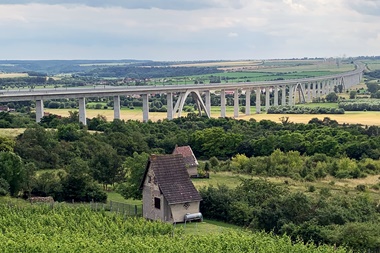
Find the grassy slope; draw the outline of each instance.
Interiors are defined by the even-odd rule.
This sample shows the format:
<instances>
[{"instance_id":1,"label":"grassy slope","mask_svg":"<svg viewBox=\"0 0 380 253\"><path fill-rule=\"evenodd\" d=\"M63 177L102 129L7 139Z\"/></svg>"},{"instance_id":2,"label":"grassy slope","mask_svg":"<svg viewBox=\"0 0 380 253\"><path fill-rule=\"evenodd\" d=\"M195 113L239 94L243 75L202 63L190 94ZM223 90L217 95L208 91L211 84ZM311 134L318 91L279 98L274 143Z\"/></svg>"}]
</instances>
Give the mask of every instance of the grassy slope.
<instances>
[{"instance_id":1,"label":"grassy slope","mask_svg":"<svg viewBox=\"0 0 380 253\"><path fill-rule=\"evenodd\" d=\"M233 225L215 221L204 219L203 222L193 222L185 224L177 224L175 225L177 229L184 229L185 234L203 234L216 233L220 233L226 230L227 229L240 229L240 227ZM108 201L112 201L129 204L134 205L142 205L142 200L125 199L119 194L115 192L108 192Z\"/></svg>"},{"instance_id":2,"label":"grassy slope","mask_svg":"<svg viewBox=\"0 0 380 253\"><path fill-rule=\"evenodd\" d=\"M328 188L333 192L340 194L348 194L354 196L360 192L356 190L356 185L363 184L370 188L370 186L380 183L380 175L370 175L365 178L353 179L339 179L329 176L323 179L319 180L315 182L306 182L296 181L289 178L281 177L275 177L265 178L268 180L275 183L288 185L291 190L296 191L307 192L309 186L313 185L316 189L315 194L319 193L319 189ZM210 179L194 179L192 180L196 188L199 189L202 187L206 187L210 185L215 186L219 184L224 184L232 188L237 187L240 183L240 178L261 178L259 177L253 177L248 175L236 174L229 172L219 172L210 174ZM380 191L371 189L367 189L367 194L376 200L380 201Z\"/></svg>"},{"instance_id":3,"label":"grassy slope","mask_svg":"<svg viewBox=\"0 0 380 253\"><path fill-rule=\"evenodd\" d=\"M9 137L13 138L17 136L25 131L25 128L16 128L12 129L0 128L0 137Z\"/></svg>"}]
</instances>

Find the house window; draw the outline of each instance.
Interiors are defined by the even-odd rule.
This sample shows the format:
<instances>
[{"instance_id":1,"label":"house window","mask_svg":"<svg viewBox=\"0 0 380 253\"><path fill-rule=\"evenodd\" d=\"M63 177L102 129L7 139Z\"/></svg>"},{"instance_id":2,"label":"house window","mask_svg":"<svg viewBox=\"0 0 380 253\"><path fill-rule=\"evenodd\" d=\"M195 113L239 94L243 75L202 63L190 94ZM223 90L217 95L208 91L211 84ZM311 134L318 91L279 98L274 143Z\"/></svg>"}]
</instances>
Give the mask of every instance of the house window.
<instances>
[{"instance_id":1,"label":"house window","mask_svg":"<svg viewBox=\"0 0 380 253\"><path fill-rule=\"evenodd\" d=\"M161 209L161 199L156 197L154 199L154 205L156 209Z\"/></svg>"},{"instance_id":2,"label":"house window","mask_svg":"<svg viewBox=\"0 0 380 253\"><path fill-rule=\"evenodd\" d=\"M190 203L186 203L182 206L187 210L190 206Z\"/></svg>"}]
</instances>

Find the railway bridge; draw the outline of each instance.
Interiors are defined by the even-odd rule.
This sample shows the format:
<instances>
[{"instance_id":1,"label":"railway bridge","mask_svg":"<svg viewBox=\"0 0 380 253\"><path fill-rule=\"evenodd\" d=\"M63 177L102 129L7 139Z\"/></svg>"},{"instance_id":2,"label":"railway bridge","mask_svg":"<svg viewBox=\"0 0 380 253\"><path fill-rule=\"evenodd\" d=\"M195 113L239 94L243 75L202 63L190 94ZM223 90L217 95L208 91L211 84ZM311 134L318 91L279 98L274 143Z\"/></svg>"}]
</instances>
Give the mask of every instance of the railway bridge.
<instances>
[{"instance_id":1,"label":"railway bridge","mask_svg":"<svg viewBox=\"0 0 380 253\"><path fill-rule=\"evenodd\" d=\"M67 89L63 88L55 89L43 89L24 91L15 90L3 91L0 95L0 102L27 101L32 100L36 102L36 121L39 122L44 115L44 110L43 101L52 99L73 98L78 99L79 103L79 121L86 125L86 98L91 97L113 97L114 105L114 118L119 119L121 115L120 104L120 96L138 95L142 97L143 103L143 122L149 121L149 96L153 94L167 94L167 118L170 120L177 115L180 116L185 103L186 98L190 95L195 99L200 115L203 111L209 118L211 114L211 100L210 96L211 92L216 92L220 93L221 109L220 117L226 117L226 92L233 92L234 96L234 117L239 118L239 94L245 93L245 114L250 116L251 110L250 98L253 91L256 96L255 113L261 113L261 94L265 93L265 107L267 110L270 106L287 105L294 105L296 102L305 103L334 91L334 87L341 86L344 90L360 83L363 76L364 66L360 64L356 64L355 70L343 73L331 75L309 78L285 80L256 82L244 82L220 84L175 85L165 86L138 86L116 87L73 88ZM271 94L274 98L271 105ZM174 96L178 96L174 104Z\"/></svg>"}]
</instances>

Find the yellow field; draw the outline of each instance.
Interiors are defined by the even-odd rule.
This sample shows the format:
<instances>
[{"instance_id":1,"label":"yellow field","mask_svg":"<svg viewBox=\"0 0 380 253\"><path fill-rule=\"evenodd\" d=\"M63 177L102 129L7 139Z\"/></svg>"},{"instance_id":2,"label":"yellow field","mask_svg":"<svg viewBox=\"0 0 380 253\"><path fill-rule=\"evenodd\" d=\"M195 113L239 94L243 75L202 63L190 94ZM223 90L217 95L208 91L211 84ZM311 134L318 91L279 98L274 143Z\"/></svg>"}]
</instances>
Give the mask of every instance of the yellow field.
<instances>
[{"instance_id":1,"label":"yellow field","mask_svg":"<svg viewBox=\"0 0 380 253\"><path fill-rule=\"evenodd\" d=\"M28 77L28 74L26 73L0 73L0 78L9 78L24 77Z\"/></svg>"},{"instance_id":2,"label":"yellow field","mask_svg":"<svg viewBox=\"0 0 380 253\"><path fill-rule=\"evenodd\" d=\"M280 118L285 117L289 117L289 122L298 123L308 123L313 118L317 118L321 120L326 117L337 121L341 124L346 123L352 124L375 125L380 126L380 112L347 112L344 114L264 114L253 114L249 116L240 113L238 119L249 120L251 117L258 121L265 120L270 120L279 123L281 122ZM101 115L105 116L107 120L112 121L114 117L113 114L113 110L101 110L87 109L86 114L87 118L92 118ZM121 110L121 118L128 121L129 119L142 121L142 111L138 109L133 110ZM166 112L149 112L149 120L155 121L166 118ZM49 112L53 114L64 116L69 116L68 109L50 109L46 108L44 112ZM213 111L211 116L216 118L221 116L219 111ZM233 112L227 111L227 117L233 117ZM254 108L252 107L250 112L254 113ZM186 113L182 113L181 116L186 116Z\"/></svg>"}]
</instances>

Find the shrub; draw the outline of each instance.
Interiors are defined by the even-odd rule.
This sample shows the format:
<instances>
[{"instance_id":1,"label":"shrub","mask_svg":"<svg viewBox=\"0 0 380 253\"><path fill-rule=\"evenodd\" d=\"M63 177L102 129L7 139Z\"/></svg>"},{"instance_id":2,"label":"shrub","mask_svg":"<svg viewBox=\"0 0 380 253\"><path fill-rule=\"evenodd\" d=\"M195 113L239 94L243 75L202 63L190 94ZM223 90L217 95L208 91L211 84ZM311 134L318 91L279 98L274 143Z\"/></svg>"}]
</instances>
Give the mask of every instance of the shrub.
<instances>
[{"instance_id":1,"label":"shrub","mask_svg":"<svg viewBox=\"0 0 380 253\"><path fill-rule=\"evenodd\" d=\"M358 191L365 192L367 187L365 186L367 185L360 184L356 186L356 188Z\"/></svg>"},{"instance_id":2,"label":"shrub","mask_svg":"<svg viewBox=\"0 0 380 253\"><path fill-rule=\"evenodd\" d=\"M0 196L5 196L9 193L9 189L10 189L8 182L5 179L1 178L0 179Z\"/></svg>"},{"instance_id":3,"label":"shrub","mask_svg":"<svg viewBox=\"0 0 380 253\"><path fill-rule=\"evenodd\" d=\"M305 180L309 182L313 182L317 180L316 179L314 175L308 174L307 176L306 174Z\"/></svg>"},{"instance_id":4,"label":"shrub","mask_svg":"<svg viewBox=\"0 0 380 253\"><path fill-rule=\"evenodd\" d=\"M308 192L315 192L316 191L316 187L313 185L309 185L308 188Z\"/></svg>"}]
</instances>

